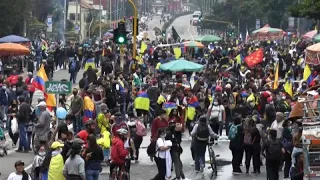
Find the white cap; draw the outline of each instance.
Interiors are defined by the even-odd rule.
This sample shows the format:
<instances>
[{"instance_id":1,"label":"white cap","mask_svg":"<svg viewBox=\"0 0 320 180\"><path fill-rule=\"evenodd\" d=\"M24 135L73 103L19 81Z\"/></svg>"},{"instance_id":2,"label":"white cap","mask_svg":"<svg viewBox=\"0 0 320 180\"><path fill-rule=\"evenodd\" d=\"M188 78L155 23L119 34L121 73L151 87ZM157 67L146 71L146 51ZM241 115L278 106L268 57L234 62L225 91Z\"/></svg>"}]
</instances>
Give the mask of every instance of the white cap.
<instances>
[{"instance_id":1,"label":"white cap","mask_svg":"<svg viewBox=\"0 0 320 180\"><path fill-rule=\"evenodd\" d=\"M38 103L40 104L37 105L37 107L41 106L42 107L46 107L46 102L42 101Z\"/></svg>"}]
</instances>

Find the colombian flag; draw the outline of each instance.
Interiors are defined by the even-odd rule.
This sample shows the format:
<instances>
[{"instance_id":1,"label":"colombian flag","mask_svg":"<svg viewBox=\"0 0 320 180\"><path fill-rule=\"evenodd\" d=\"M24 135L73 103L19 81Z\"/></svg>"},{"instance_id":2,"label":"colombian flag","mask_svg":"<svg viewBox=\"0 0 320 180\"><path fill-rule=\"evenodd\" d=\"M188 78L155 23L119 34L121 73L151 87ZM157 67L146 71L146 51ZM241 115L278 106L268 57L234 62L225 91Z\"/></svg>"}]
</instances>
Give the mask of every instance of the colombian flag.
<instances>
[{"instance_id":1,"label":"colombian flag","mask_svg":"<svg viewBox=\"0 0 320 180\"><path fill-rule=\"evenodd\" d=\"M284 86L284 89L286 93L288 93L292 98L293 96L293 92L292 87L293 89L292 84L292 83L289 79L288 82L287 80Z\"/></svg>"},{"instance_id":2,"label":"colombian flag","mask_svg":"<svg viewBox=\"0 0 320 180\"><path fill-rule=\"evenodd\" d=\"M187 120L191 121L195 119L194 118L196 114L196 107L200 106L200 105L196 96L194 96L189 100L187 110Z\"/></svg>"},{"instance_id":3,"label":"colombian flag","mask_svg":"<svg viewBox=\"0 0 320 180\"><path fill-rule=\"evenodd\" d=\"M140 110L144 110L149 111L150 105L150 100L147 93L144 91L139 91L137 94L137 96L134 101L134 108Z\"/></svg>"},{"instance_id":4,"label":"colombian flag","mask_svg":"<svg viewBox=\"0 0 320 180\"><path fill-rule=\"evenodd\" d=\"M84 104L84 113L83 122L86 123L89 119L90 118L94 119L95 113L95 106L93 101L89 96L85 96L83 100Z\"/></svg>"},{"instance_id":5,"label":"colombian flag","mask_svg":"<svg viewBox=\"0 0 320 180\"><path fill-rule=\"evenodd\" d=\"M311 73L311 70L308 64L307 63L304 69L303 78L303 80L307 82L308 86L310 85L313 79L313 77Z\"/></svg>"},{"instance_id":6,"label":"colombian flag","mask_svg":"<svg viewBox=\"0 0 320 180\"><path fill-rule=\"evenodd\" d=\"M85 72L89 67L90 66L91 66L93 70L94 68L95 70L95 65L94 58L91 58L87 60L85 64Z\"/></svg>"},{"instance_id":7,"label":"colombian flag","mask_svg":"<svg viewBox=\"0 0 320 180\"><path fill-rule=\"evenodd\" d=\"M165 102L163 106L164 110L165 110L167 115L169 115L170 114L172 109L177 109L177 107L176 103L172 102Z\"/></svg>"},{"instance_id":8,"label":"colombian flag","mask_svg":"<svg viewBox=\"0 0 320 180\"><path fill-rule=\"evenodd\" d=\"M162 104L166 102L166 97L162 94L160 94L158 98L157 103L158 105L162 106Z\"/></svg>"},{"instance_id":9,"label":"colombian flag","mask_svg":"<svg viewBox=\"0 0 320 180\"><path fill-rule=\"evenodd\" d=\"M236 57L236 60L237 64L242 64L243 60L244 62L244 56L243 58L242 54L238 54Z\"/></svg>"},{"instance_id":10,"label":"colombian flag","mask_svg":"<svg viewBox=\"0 0 320 180\"><path fill-rule=\"evenodd\" d=\"M47 94L45 91L45 82L48 81L48 78L44 69L44 67L42 64L38 72L36 77L32 83L32 85L36 88L40 90L44 93L44 95L48 109L52 109L52 107L56 107L56 102L55 95L53 94Z\"/></svg>"}]
</instances>

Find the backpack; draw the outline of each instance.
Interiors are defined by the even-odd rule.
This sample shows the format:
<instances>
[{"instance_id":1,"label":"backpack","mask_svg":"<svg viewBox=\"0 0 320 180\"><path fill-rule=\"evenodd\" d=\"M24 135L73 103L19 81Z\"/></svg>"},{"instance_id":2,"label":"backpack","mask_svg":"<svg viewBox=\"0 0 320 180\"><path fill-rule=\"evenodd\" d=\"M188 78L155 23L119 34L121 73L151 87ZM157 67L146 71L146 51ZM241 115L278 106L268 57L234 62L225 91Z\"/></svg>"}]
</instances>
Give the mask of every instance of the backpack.
<instances>
[{"instance_id":1,"label":"backpack","mask_svg":"<svg viewBox=\"0 0 320 180\"><path fill-rule=\"evenodd\" d=\"M281 159L281 155L282 151L281 150L282 146L281 141L280 143L277 139L276 141L270 141L269 140L270 144L267 150L267 158L271 160L279 160Z\"/></svg>"},{"instance_id":2,"label":"backpack","mask_svg":"<svg viewBox=\"0 0 320 180\"><path fill-rule=\"evenodd\" d=\"M74 59L71 63L71 65L70 70L75 71L76 69L76 63Z\"/></svg>"},{"instance_id":3,"label":"backpack","mask_svg":"<svg viewBox=\"0 0 320 180\"><path fill-rule=\"evenodd\" d=\"M249 131L245 131L244 136L244 144L248 144L248 145L252 144L252 137L250 132Z\"/></svg>"},{"instance_id":4,"label":"backpack","mask_svg":"<svg viewBox=\"0 0 320 180\"><path fill-rule=\"evenodd\" d=\"M148 156L152 157L155 156L156 152L156 142L158 141L151 141L148 147L147 148L147 152Z\"/></svg>"},{"instance_id":5,"label":"backpack","mask_svg":"<svg viewBox=\"0 0 320 180\"><path fill-rule=\"evenodd\" d=\"M231 140L235 139L236 136L238 132L238 126L240 125L233 125L235 124L231 125L230 130L229 128L228 139Z\"/></svg>"},{"instance_id":6,"label":"backpack","mask_svg":"<svg viewBox=\"0 0 320 180\"><path fill-rule=\"evenodd\" d=\"M197 140L202 141L207 141L209 137L210 133L209 134L209 129L207 124L203 125L198 124L196 136Z\"/></svg>"},{"instance_id":7,"label":"backpack","mask_svg":"<svg viewBox=\"0 0 320 180\"><path fill-rule=\"evenodd\" d=\"M139 121L137 121L136 126L136 134L139 136L146 136L147 134L147 132L145 126Z\"/></svg>"}]
</instances>

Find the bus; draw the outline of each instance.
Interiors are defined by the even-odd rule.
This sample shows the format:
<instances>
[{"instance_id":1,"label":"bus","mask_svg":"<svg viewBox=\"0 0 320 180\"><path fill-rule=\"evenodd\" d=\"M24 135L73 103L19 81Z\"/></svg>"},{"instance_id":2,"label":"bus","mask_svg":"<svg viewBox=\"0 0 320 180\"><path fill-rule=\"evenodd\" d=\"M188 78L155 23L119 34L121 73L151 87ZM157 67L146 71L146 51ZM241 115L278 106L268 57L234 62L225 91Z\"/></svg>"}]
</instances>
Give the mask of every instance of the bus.
<instances>
[{"instance_id":1,"label":"bus","mask_svg":"<svg viewBox=\"0 0 320 180\"><path fill-rule=\"evenodd\" d=\"M200 16L201 16L201 12L199 11L195 11L192 16L191 24L195 26L198 25Z\"/></svg>"}]
</instances>

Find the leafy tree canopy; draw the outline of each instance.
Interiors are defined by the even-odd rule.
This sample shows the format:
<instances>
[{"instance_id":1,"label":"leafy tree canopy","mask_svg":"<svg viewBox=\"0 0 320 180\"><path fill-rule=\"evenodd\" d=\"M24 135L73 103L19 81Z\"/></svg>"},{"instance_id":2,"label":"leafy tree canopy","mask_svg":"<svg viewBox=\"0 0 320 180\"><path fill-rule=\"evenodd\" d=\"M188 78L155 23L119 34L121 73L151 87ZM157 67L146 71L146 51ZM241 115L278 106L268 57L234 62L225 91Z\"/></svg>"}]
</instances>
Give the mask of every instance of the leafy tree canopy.
<instances>
[{"instance_id":1,"label":"leafy tree canopy","mask_svg":"<svg viewBox=\"0 0 320 180\"><path fill-rule=\"evenodd\" d=\"M302 0L302 2L298 4L292 5L289 9L290 14L295 17L304 17L317 20L320 20L320 1L318 0Z\"/></svg>"},{"instance_id":2,"label":"leafy tree canopy","mask_svg":"<svg viewBox=\"0 0 320 180\"><path fill-rule=\"evenodd\" d=\"M288 11L287 7L293 4L293 0L226 0L221 2L215 2L213 6L209 17L204 17L206 18L225 21L231 22L233 25L237 26L238 20L240 21L240 30L243 31L248 27L250 29L255 27L256 19L260 19L261 25L268 24L272 27L281 28L285 29L287 24Z\"/></svg>"}]
</instances>

